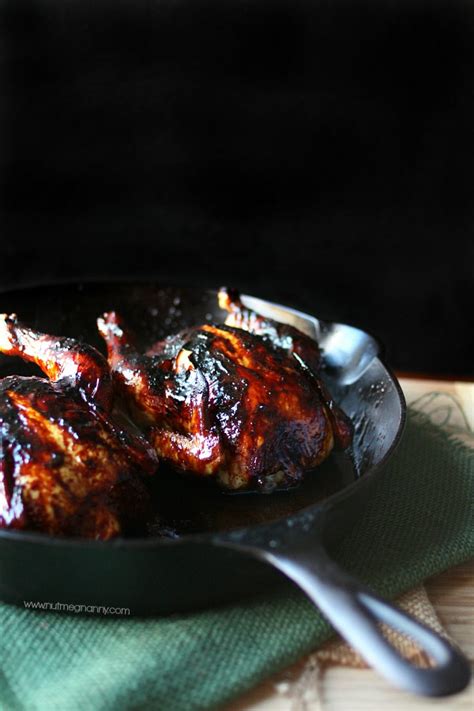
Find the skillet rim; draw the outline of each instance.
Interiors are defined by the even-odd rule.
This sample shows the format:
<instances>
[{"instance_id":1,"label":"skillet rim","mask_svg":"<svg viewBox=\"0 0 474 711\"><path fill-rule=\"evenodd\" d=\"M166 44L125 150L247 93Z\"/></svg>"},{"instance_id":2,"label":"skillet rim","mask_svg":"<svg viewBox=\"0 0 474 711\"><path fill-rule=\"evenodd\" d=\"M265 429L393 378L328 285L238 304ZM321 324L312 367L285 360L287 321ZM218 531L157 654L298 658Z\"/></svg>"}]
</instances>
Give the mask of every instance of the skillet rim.
<instances>
[{"instance_id":1,"label":"skillet rim","mask_svg":"<svg viewBox=\"0 0 474 711\"><path fill-rule=\"evenodd\" d=\"M385 455L362 476L326 498L305 506L289 515L259 524L253 524L231 528L225 531L225 535L250 530L255 531L269 529L286 521L328 510L350 496L355 489L364 486L367 481L377 475L391 457L398 447L406 424L407 408L405 397L397 377L382 355L385 351L384 345L376 336L356 326L349 324L325 320L291 307L247 294L242 294L243 297L255 298L271 306L275 306L306 319L315 319L326 326L349 326L370 337L377 344L377 353L370 362L376 360L386 371L391 383L394 387L400 404L400 416L396 433ZM0 528L0 539L20 543L26 543L94 550L117 549L137 549L144 550L190 544L216 544L217 539L222 532L214 531L184 534L178 538L140 537L119 537L108 540L100 540L69 536L54 536L47 533L32 531L19 531ZM165 289L196 289L204 293L216 295L215 289L173 284L162 282L158 283L150 279L123 278L99 279L92 278L79 281L62 280L24 285L15 288L0 289L0 295L16 292L25 292L36 289L66 286L79 288L83 284L94 286L119 284L126 285L132 284L154 286Z\"/></svg>"}]
</instances>

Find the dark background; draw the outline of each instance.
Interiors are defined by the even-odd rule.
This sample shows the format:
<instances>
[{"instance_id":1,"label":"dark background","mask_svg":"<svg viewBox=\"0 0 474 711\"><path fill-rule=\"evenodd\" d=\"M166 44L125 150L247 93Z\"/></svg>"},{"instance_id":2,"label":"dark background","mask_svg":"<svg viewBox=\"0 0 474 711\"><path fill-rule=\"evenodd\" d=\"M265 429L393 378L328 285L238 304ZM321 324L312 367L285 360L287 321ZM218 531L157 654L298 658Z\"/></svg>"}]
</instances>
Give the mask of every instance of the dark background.
<instances>
[{"instance_id":1,"label":"dark background","mask_svg":"<svg viewBox=\"0 0 474 711\"><path fill-rule=\"evenodd\" d=\"M474 135L474 3L454 1L436 2L279 1L121 0L0 0L1 131L0 135L1 219L0 287L62 279L145 275L173 282L215 286L225 283L326 317L348 321L371 330L386 342L391 361L398 369L474 376L472 307Z\"/></svg>"}]
</instances>

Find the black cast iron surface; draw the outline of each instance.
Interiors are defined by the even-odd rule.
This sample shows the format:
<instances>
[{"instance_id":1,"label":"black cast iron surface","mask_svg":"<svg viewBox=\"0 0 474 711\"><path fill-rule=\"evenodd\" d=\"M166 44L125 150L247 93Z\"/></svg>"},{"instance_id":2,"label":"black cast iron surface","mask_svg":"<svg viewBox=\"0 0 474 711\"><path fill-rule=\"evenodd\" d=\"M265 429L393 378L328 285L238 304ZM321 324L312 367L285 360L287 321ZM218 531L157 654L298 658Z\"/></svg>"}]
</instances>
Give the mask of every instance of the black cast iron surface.
<instances>
[{"instance_id":1,"label":"black cast iron surface","mask_svg":"<svg viewBox=\"0 0 474 711\"><path fill-rule=\"evenodd\" d=\"M405 403L398 383L381 358L379 345L372 336L346 325L330 323L251 297L243 298L249 306L277 320L291 323L318 340L323 349L324 377L333 396L351 418L355 428L353 447L346 454L334 453L296 489L265 495L230 495L181 479L163 467L153 486L154 513L147 538L119 539L107 542L58 538L26 532L0 531L0 598L20 605L29 600L126 607L134 614L164 614L215 605L268 589L285 575L302 588L341 632L391 681L415 692L433 695L452 693L466 685L469 675L463 659L449 646L339 571L326 555L325 546L348 531L365 506L372 487L381 478L383 464L397 445L405 420ZM102 349L94 322L103 311L115 309L123 314L144 346L171 332L205 321L222 321L226 316L217 306L216 292L123 282L42 287L0 294L0 312L16 312L22 320L47 332L81 338ZM439 664L435 670L416 670L393 651L377 628L378 620L394 624L413 635ZM0 377L11 372L30 374L33 369L16 359L0 357Z\"/></svg>"}]
</instances>

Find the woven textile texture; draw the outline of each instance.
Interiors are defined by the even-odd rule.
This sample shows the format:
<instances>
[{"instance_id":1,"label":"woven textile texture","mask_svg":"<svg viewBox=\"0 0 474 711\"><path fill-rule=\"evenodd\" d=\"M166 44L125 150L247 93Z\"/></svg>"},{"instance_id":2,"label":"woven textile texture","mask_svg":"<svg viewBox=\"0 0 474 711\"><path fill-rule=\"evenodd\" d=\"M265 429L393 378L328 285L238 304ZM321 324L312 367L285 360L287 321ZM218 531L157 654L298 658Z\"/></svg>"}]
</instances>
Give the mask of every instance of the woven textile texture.
<instances>
[{"instance_id":1,"label":"woven textile texture","mask_svg":"<svg viewBox=\"0 0 474 711\"><path fill-rule=\"evenodd\" d=\"M33 612L4 604L0 605L0 708L5 711L153 711L159 710L187 711L215 708L243 693L260 681L318 648L331 634L331 628L301 593L289 584L255 600L218 609L161 619L83 618L62 613ZM410 410L404 437L365 514L334 553L339 563L384 596L394 597L410 589L429 576L474 556L474 457L470 435L451 422L452 403L430 401Z\"/></svg>"}]
</instances>

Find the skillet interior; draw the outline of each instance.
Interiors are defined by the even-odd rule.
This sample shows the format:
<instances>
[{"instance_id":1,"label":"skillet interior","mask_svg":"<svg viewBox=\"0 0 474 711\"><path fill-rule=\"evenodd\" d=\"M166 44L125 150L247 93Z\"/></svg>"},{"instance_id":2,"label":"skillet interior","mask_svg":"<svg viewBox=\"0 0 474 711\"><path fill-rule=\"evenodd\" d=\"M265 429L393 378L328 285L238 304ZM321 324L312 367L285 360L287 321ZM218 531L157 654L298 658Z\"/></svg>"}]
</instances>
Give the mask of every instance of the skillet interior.
<instances>
[{"instance_id":1,"label":"skillet interior","mask_svg":"<svg viewBox=\"0 0 474 711\"><path fill-rule=\"evenodd\" d=\"M333 395L355 424L355 435L352 450L345 454L333 453L323 465L308 473L300 486L292 490L275 492L270 495L252 494L228 495L202 483L182 479L163 465L153 487L153 515L149 528L150 535L172 539L188 534L222 531L283 518L329 497L361 477L365 477L388 455L398 435L403 418L403 404L396 381L377 356L378 346L372 338L363 332L341 324L328 324L303 314L246 296L247 304L278 320L292 323L320 341L324 349L325 379ZM104 352L104 345L96 330L96 319L104 310L116 309L134 328L139 345L145 346L171 332L205 321L223 321L226 313L218 308L215 292L133 283L88 283L79 285L60 285L21 290L0 295L0 311L16 312L22 320L44 331L84 339ZM36 368L15 358L0 356L0 377L11 373L26 374L37 373Z\"/></svg>"}]
</instances>

